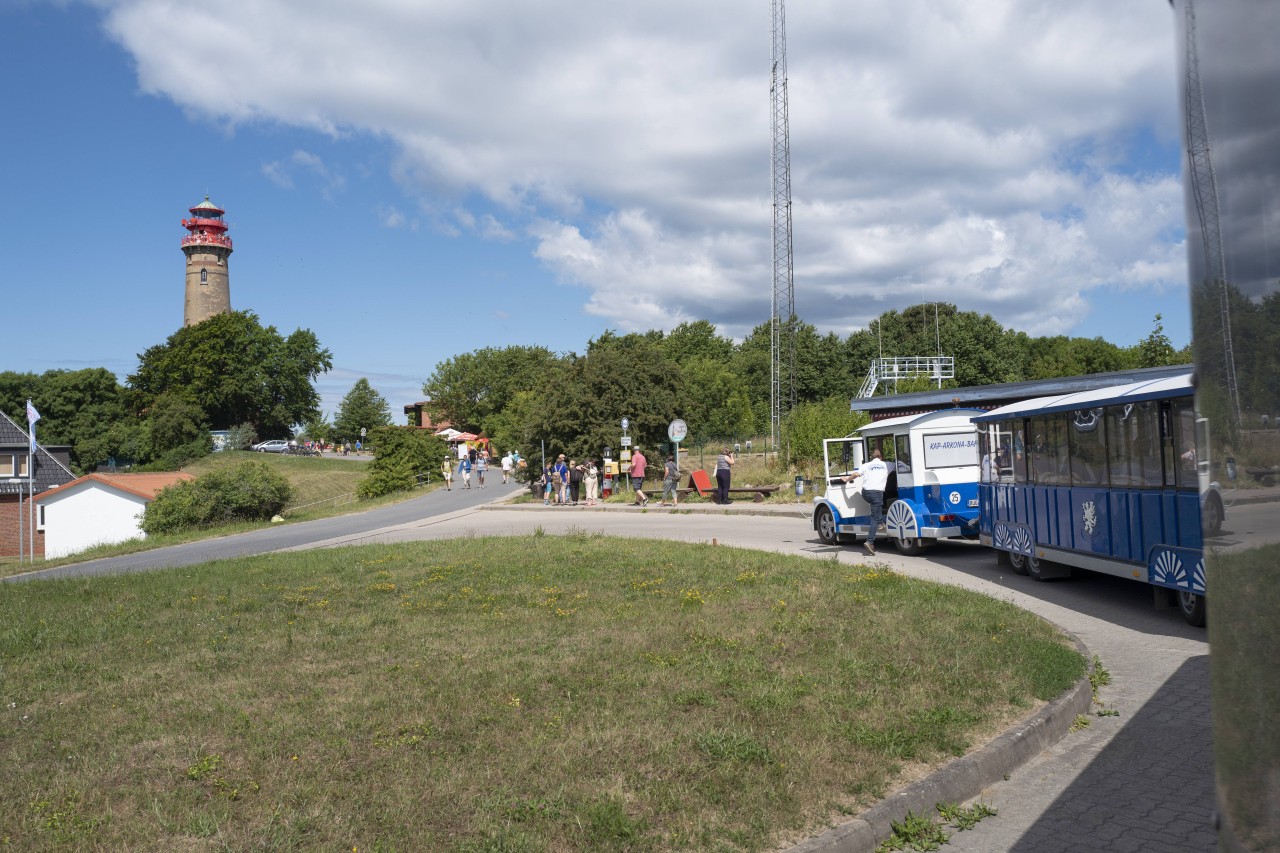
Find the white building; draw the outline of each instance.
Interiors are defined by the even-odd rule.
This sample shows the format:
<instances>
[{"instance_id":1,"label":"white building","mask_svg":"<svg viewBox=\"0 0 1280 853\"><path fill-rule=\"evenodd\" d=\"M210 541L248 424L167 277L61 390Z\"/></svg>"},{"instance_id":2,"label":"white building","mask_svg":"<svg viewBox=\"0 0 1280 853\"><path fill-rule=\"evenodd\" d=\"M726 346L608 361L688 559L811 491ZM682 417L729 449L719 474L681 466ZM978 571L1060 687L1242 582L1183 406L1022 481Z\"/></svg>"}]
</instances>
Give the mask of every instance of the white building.
<instances>
[{"instance_id":1,"label":"white building","mask_svg":"<svg viewBox=\"0 0 1280 853\"><path fill-rule=\"evenodd\" d=\"M194 479L192 475L179 472L151 473L91 474L79 478L37 496L39 527L45 533L45 557L51 559L77 553L95 545L116 543L135 538L146 538L140 526L144 507L163 489L181 481Z\"/></svg>"}]
</instances>

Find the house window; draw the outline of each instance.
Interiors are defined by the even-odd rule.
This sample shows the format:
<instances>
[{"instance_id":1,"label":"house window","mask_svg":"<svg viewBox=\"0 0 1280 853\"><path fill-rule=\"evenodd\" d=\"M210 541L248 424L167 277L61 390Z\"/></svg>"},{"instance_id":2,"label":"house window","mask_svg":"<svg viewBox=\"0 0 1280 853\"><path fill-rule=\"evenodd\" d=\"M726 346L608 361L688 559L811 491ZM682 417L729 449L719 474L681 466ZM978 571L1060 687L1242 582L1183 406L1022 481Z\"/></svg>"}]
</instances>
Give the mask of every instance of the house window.
<instances>
[{"instance_id":1,"label":"house window","mask_svg":"<svg viewBox=\"0 0 1280 853\"><path fill-rule=\"evenodd\" d=\"M26 477L28 472L27 463L27 456L24 454L4 454L0 456L0 477Z\"/></svg>"},{"instance_id":2,"label":"house window","mask_svg":"<svg viewBox=\"0 0 1280 853\"><path fill-rule=\"evenodd\" d=\"M45 531L45 505L39 504L37 507L37 518L36 529L39 531Z\"/></svg>"}]
</instances>

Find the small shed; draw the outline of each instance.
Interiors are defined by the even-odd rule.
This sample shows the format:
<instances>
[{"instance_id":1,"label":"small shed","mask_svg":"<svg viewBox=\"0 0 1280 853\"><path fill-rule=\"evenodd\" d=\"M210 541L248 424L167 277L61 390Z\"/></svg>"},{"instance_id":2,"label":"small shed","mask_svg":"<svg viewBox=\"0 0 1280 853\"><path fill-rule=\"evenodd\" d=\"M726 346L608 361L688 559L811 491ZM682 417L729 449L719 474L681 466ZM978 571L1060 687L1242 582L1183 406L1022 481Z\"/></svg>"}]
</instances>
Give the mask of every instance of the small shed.
<instances>
[{"instance_id":1,"label":"small shed","mask_svg":"<svg viewBox=\"0 0 1280 853\"><path fill-rule=\"evenodd\" d=\"M92 473L36 496L36 501L44 533L45 557L51 559L77 553L95 545L116 543L135 538L146 538L140 526L144 508L163 489L182 481L195 479L192 475L180 472L158 473Z\"/></svg>"}]
</instances>

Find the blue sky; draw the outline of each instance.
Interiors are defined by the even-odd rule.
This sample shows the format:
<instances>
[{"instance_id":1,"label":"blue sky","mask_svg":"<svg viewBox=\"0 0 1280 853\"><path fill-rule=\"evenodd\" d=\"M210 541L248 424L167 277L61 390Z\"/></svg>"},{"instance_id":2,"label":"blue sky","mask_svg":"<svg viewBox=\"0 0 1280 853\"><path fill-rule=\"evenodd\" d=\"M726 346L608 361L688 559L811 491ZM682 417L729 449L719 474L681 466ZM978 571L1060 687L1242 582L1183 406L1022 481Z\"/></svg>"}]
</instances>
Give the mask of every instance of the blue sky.
<instances>
[{"instance_id":1,"label":"blue sky","mask_svg":"<svg viewBox=\"0 0 1280 853\"><path fill-rule=\"evenodd\" d=\"M324 408L331 413L357 378L367 377L399 414L440 360L478 347L528 343L577 352L605 329L640 330L703 318L739 338L769 312L768 1L747 15L740 4L658 2L618 13L552 0L540 8L493 0L453 9L405 0L344 4L111 0L19 3L0 6L0 74L8 130L0 138L0 283L14 305L0 370L106 367L125 377L142 351L182 325L182 217L207 194L226 211L236 249L230 264L232 301L283 331L310 327L333 353L335 370L320 381ZM1069 12L1046 0L904 0L899 4L812 2L787 8L797 304L801 318L843 336L885 310L940 298L1033 334L1097 335L1127 346L1149 333L1157 311L1177 346L1188 339L1171 12L1160 3L1079 2Z\"/></svg>"}]
</instances>

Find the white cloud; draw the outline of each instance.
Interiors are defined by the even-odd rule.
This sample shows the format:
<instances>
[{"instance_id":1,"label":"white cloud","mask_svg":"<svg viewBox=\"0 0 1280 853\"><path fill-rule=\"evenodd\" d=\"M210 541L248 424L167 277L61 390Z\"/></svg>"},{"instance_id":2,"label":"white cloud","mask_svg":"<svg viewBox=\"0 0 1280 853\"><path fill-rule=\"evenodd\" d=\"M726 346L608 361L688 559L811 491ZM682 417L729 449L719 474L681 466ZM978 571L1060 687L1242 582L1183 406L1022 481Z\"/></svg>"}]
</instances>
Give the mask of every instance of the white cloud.
<instances>
[{"instance_id":1,"label":"white cloud","mask_svg":"<svg viewBox=\"0 0 1280 853\"><path fill-rule=\"evenodd\" d=\"M703 316L740 335L767 316L770 287L768 5L709 0L692 6L665 0L623 7L552 0L532 5L501 0L455 5L386 0L361 3L230 0L202 9L160 0L103 0L110 32L134 56L141 87L219 123L278 122L330 134L373 133L395 146L393 173L439 233L503 241L532 236L536 256L564 282L584 289L585 310L620 328L649 328ZM1158 290L1182 282L1181 203L1176 165L1134 162L1137 138L1177 148L1172 12L1162 3L1103 0L903 0L893 3L814 1L787 9L796 291L800 314L825 328L854 329L883 309L940 298L1036 333L1070 332L1091 309L1090 292L1100 286ZM342 170L303 150L262 167L266 178L285 188L309 174L327 194L342 190ZM405 222L394 208L382 218L390 228Z\"/></svg>"},{"instance_id":2,"label":"white cloud","mask_svg":"<svg viewBox=\"0 0 1280 853\"><path fill-rule=\"evenodd\" d=\"M340 172L328 166L318 155L302 150L295 150L288 158L263 164L262 172L272 183L284 189L293 189L295 185L294 174L298 172L309 173L320 180L322 193L325 198L329 198L345 186L345 179Z\"/></svg>"}]
</instances>

